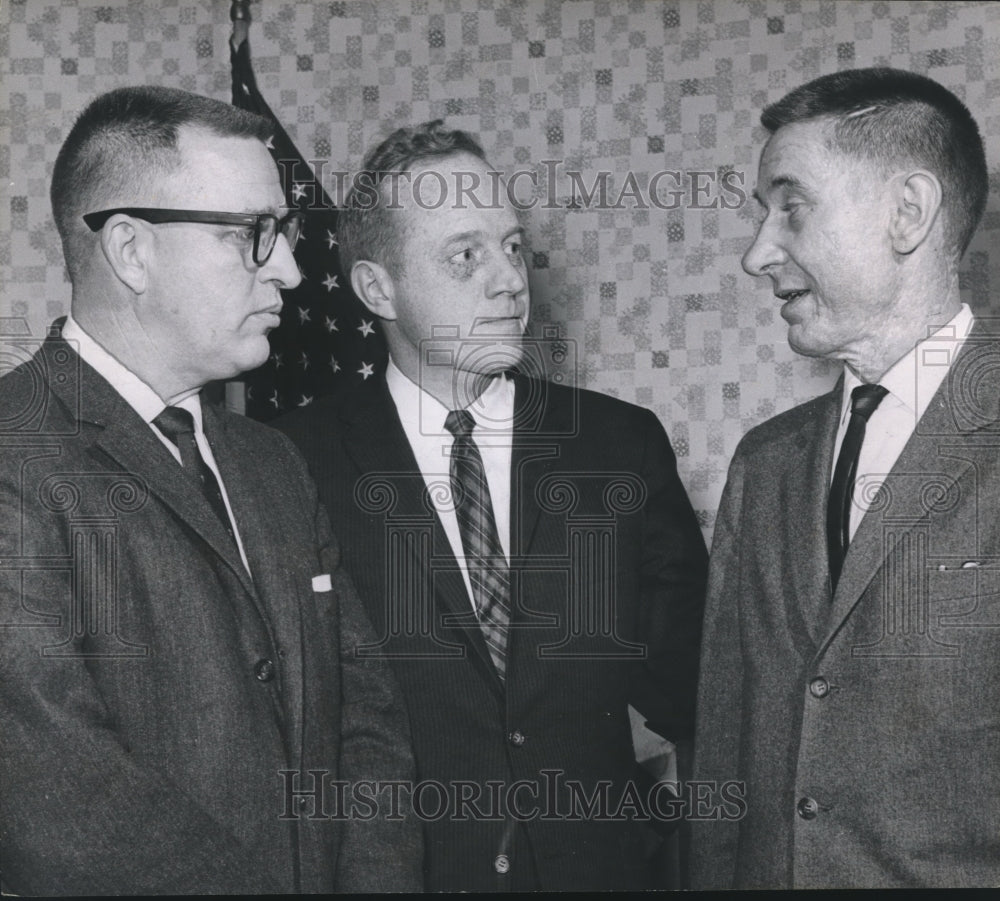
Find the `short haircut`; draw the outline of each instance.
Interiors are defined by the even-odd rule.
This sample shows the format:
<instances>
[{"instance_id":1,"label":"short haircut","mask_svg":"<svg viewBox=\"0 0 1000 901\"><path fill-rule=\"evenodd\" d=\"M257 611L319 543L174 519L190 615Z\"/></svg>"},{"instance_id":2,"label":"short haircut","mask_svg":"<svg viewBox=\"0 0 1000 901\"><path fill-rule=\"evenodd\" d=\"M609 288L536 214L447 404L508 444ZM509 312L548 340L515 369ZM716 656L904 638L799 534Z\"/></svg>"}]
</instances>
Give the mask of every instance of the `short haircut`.
<instances>
[{"instance_id":1,"label":"short haircut","mask_svg":"<svg viewBox=\"0 0 1000 901\"><path fill-rule=\"evenodd\" d=\"M274 127L267 119L220 101L177 89L158 86L123 87L101 95L89 104L76 121L60 149L53 172L50 197L71 278L76 271L90 233L82 221L83 214L114 206L129 206L144 187L176 170L181 163L177 137L181 126L199 127L219 136L267 140Z\"/></svg>"},{"instance_id":2,"label":"short haircut","mask_svg":"<svg viewBox=\"0 0 1000 901\"><path fill-rule=\"evenodd\" d=\"M354 264L361 259L379 263L393 274L398 274L402 260L402 235L392 214L395 210L386 208L387 192L383 185L387 180L429 160L446 158L459 154L469 154L488 164L483 149L475 138L464 131L445 129L443 120L437 119L412 127L399 128L367 154L338 215L338 243L342 270L349 277Z\"/></svg>"},{"instance_id":3,"label":"short haircut","mask_svg":"<svg viewBox=\"0 0 1000 901\"><path fill-rule=\"evenodd\" d=\"M959 257L964 253L982 216L987 201L988 175L983 144L976 122L964 104L955 95L934 80L918 74L891 68L867 68L840 72L820 77L798 88L764 109L760 121L771 134L791 123L827 117L833 121L832 149L871 161L888 173L901 163L918 166L934 173L942 183L946 237Z\"/></svg>"}]
</instances>

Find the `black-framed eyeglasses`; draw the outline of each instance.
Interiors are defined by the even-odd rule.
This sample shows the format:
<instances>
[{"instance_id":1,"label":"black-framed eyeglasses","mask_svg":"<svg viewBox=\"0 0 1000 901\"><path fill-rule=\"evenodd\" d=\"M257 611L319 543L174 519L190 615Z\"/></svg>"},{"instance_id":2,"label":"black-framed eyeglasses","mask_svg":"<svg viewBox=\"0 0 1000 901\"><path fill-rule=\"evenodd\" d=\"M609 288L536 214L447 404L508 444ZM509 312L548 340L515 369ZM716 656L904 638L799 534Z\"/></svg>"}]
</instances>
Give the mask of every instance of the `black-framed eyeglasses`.
<instances>
[{"instance_id":1,"label":"black-framed eyeglasses","mask_svg":"<svg viewBox=\"0 0 1000 901\"><path fill-rule=\"evenodd\" d=\"M252 259L256 265L263 266L269 258L280 234L284 235L293 251L300 236L304 215L296 209L280 218L270 213L240 213L152 208L137 208L129 207L104 210L83 215L84 221L92 231L99 231L113 215L120 214L132 216L154 224L173 223L194 223L248 227L253 229Z\"/></svg>"}]
</instances>

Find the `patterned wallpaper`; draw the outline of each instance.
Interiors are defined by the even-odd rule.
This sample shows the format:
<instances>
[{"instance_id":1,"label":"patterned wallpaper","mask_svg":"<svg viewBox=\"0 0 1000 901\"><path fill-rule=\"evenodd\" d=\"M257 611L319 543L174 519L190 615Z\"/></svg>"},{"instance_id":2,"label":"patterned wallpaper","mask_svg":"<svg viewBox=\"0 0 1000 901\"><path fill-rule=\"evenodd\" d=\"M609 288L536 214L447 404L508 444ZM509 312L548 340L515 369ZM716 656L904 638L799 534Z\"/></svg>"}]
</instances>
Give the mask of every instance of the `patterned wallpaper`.
<instances>
[{"instance_id":1,"label":"patterned wallpaper","mask_svg":"<svg viewBox=\"0 0 1000 901\"><path fill-rule=\"evenodd\" d=\"M761 107L807 79L842 68L886 64L930 74L965 99L982 127L995 188L1000 148L1000 3L797 0L378 0L254 0L250 40L260 87L307 158L326 161L326 172L353 170L366 148L399 124L439 117L478 134L496 166L518 176L518 196L526 201L535 330L552 323L567 340L577 383L650 407L664 421L678 454L680 471L709 536L729 461L739 437L761 420L828 389L836 375L833 366L796 357L788 348L774 297L743 274L738 261L753 232L752 190L763 133L757 123ZM0 129L0 268L0 330L42 335L49 320L68 310L69 292L46 193L57 148L78 111L98 92L129 83L163 83L229 100L229 0L7 0L0 9ZM974 309L986 309L1000 280L1000 207L995 196L962 268L962 287Z\"/></svg>"}]
</instances>

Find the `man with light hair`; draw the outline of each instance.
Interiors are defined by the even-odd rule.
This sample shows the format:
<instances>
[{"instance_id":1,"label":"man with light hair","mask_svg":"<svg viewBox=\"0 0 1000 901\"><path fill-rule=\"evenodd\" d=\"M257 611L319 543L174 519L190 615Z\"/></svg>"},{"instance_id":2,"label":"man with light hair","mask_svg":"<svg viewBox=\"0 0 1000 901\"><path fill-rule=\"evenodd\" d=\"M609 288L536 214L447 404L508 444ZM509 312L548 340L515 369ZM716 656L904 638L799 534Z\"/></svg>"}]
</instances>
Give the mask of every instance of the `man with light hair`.
<instances>
[{"instance_id":1,"label":"man with light hair","mask_svg":"<svg viewBox=\"0 0 1000 901\"><path fill-rule=\"evenodd\" d=\"M278 423L302 448L343 542L344 558L401 684L409 713L419 779L434 788L413 801L424 810L428 890L492 891L641 889L650 886L648 788L639 788L629 709L663 739L690 740L706 557L703 541L663 427L652 413L610 397L545 380L549 349L528 339L529 289L522 228L501 181L473 136L432 122L397 130L367 155L337 227L343 266L357 295L382 322L391 356L387 372L347 395L318 402Z\"/></svg>"}]
</instances>

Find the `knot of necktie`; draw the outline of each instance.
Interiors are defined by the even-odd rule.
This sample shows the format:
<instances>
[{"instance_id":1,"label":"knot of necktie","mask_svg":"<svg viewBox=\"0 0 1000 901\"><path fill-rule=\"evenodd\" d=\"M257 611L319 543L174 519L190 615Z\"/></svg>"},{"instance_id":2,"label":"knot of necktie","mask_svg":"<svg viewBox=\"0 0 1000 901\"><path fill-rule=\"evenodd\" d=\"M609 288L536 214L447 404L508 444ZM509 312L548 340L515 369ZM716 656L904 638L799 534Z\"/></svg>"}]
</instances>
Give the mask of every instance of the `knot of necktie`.
<instances>
[{"instance_id":1,"label":"knot of necktie","mask_svg":"<svg viewBox=\"0 0 1000 901\"><path fill-rule=\"evenodd\" d=\"M193 414L186 409L174 406L168 406L152 420L153 425L170 441L177 447L180 457L182 469L196 479L210 505L231 537L236 540L232 522L218 479L199 449L195 435L195 423Z\"/></svg>"},{"instance_id":2,"label":"knot of necktie","mask_svg":"<svg viewBox=\"0 0 1000 901\"><path fill-rule=\"evenodd\" d=\"M153 419L153 424L168 438L177 445L179 436L187 434L193 434L195 430L194 417L189 411L183 408L174 406L168 406Z\"/></svg>"},{"instance_id":3,"label":"knot of necktie","mask_svg":"<svg viewBox=\"0 0 1000 901\"><path fill-rule=\"evenodd\" d=\"M445 428L456 438L467 438L471 437L475 425L475 421L472 415L467 409L449 411L445 421Z\"/></svg>"},{"instance_id":4,"label":"knot of necktie","mask_svg":"<svg viewBox=\"0 0 1000 901\"><path fill-rule=\"evenodd\" d=\"M853 389L851 396L851 415L860 415L866 422L884 397L888 394L888 390L881 385L863 384Z\"/></svg>"}]
</instances>

